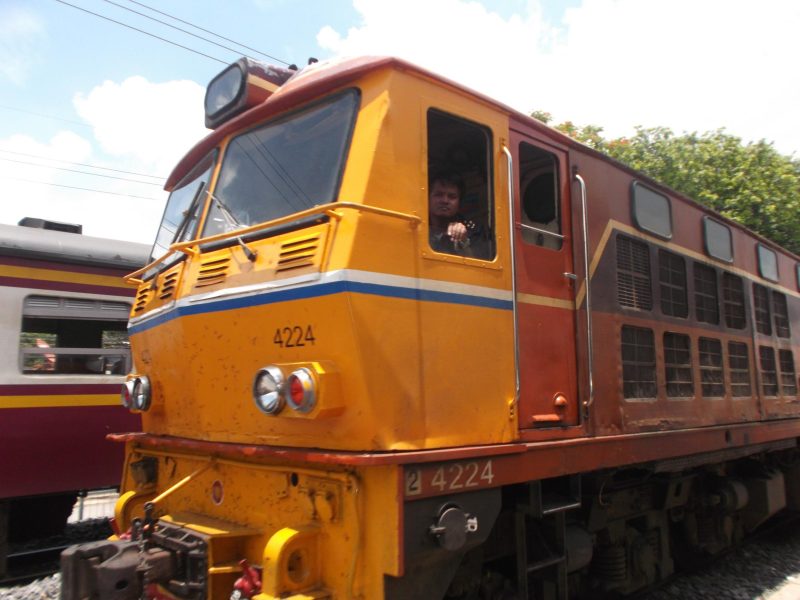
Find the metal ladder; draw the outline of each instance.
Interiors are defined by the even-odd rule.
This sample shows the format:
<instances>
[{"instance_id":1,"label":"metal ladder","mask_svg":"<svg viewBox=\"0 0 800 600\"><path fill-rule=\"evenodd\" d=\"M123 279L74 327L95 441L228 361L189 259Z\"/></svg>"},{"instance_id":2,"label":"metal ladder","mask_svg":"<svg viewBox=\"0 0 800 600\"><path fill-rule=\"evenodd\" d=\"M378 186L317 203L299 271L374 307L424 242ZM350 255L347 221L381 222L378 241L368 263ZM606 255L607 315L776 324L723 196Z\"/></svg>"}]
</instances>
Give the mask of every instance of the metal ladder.
<instances>
[{"instance_id":1,"label":"metal ladder","mask_svg":"<svg viewBox=\"0 0 800 600\"><path fill-rule=\"evenodd\" d=\"M536 600L567 600L567 577L566 512L580 507L580 476L572 476L528 483L516 506L515 517L517 572L517 588L522 599L530 598L533 591Z\"/></svg>"}]
</instances>

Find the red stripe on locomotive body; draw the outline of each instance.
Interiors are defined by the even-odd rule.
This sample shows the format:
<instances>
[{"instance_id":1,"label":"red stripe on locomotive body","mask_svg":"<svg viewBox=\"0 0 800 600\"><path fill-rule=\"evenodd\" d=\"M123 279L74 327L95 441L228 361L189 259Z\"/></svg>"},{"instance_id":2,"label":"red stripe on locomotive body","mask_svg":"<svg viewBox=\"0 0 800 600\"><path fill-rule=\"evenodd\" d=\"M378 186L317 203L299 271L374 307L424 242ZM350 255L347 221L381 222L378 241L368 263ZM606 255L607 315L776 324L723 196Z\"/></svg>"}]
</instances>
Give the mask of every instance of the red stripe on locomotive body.
<instances>
[{"instance_id":1,"label":"red stripe on locomotive body","mask_svg":"<svg viewBox=\"0 0 800 600\"><path fill-rule=\"evenodd\" d=\"M121 384L12 384L0 385L0 396L50 395L89 395L94 394L99 395L118 394L121 388Z\"/></svg>"},{"instance_id":2,"label":"red stripe on locomotive body","mask_svg":"<svg viewBox=\"0 0 800 600\"><path fill-rule=\"evenodd\" d=\"M71 263L60 263L60 262L30 259L8 256L0 256L0 265L14 266L41 269L47 269L68 272L115 277L122 277L128 273L128 269L118 269L88 266Z\"/></svg>"},{"instance_id":3,"label":"red stripe on locomotive body","mask_svg":"<svg viewBox=\"0 0 800 600\"><path fill-rule=\"evenodd\" d=\"M646 434L630 434L529 444L524 452L492 456L477 452L472 455L458 460L427 461L404 465L405 481L404 497L407 501L471 491L489 487L497 487L567 475L592 472L598 469L612 468L624 463L673 466L677 460L684 462L686 468L706 464L713 464L755 454L759 452L797 445L793 438L800 435L800 420L786 420L763 423L749 423L738 425ZM437 451L430 451L426 460L436 455Z\"/></svg>"},{"instance_id":4,"label":"red stripe on locomotive body","mask_svg":"<svg viewBox=\"0 0 800 600\"><path fill-rule=\"evenodd\" d=\"M234 459L253 458L270 460L307 462L317 464L357 466L376 466L397 464L456 460L472 456L490 456L525 452L527 447L521 443L502 444L487 446L468 446L431 450L407 451L400 453L314 450L310 449L207 441L166 435L156 435L143 432L108 435L109 439L118 442L128 443L145 448L213 455Z\"/></svg>"},{"instance_id":5,"label":"red stripe on locomotive body","mask_svg":"<svg viewBox=\"0 0 800 600\"><path fill-rule=\"evenodd\" d=\"M5 457L0 463L0 498L8 498L115 486L119 484L120 466L123 459L123 447L105 439L106 434L140 429L140 418L119 406L93 406L89 407L72 407L4 409L0 421L0 456Z\"/></svg>"},{"instance_id":6,"label":"red stripe on locomotive body","mask_svg":"<svg viewBox=\"0 0 800 600\"><path fill-rule=\"evenodd\" d=\"M0 286L51 290L60 291L88 293L113 295L117 296L130 297L134 296L134 290L107 286L61 282L35 279L8 277L0 276Z\"/></svg>"},{"instance_id":7,"label":"red stripe on locomotive body","mask_svg":"<svg viewBox=\"0 0 800 600\"><path fill-rule=\"evenodd\" d=\"M691 429L553 440L401 452L364 452L330 451L206 441L144 433L109 434L110 441L130 443L137 447L217 456L234 459L258 459L306 462L321 465L374 466L398 464L419 466L426 465L426 469L435 470L441 465L478 459L500 461L505 469L492 486L591 471L595 469L744 449L757 445L786 440L800 436L800 419L788 419L765 422L752 422Z\"/></svg>"}]
</instances>

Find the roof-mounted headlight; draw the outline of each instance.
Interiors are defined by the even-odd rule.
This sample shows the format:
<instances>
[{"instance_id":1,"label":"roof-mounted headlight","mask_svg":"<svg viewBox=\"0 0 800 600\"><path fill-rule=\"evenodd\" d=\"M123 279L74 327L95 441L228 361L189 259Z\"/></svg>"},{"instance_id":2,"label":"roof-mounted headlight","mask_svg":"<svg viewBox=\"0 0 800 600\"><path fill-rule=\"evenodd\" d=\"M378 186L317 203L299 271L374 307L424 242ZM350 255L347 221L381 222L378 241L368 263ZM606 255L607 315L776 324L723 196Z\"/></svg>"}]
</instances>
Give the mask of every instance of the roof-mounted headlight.
<instances>
[{"instance_id":1,"label":"roof-mounted headlight","mask_svg":"<svg viewBox=\"0 0 800 600\"><path fill-rule=\"evenodd\" d=\"M284 405L284 393L285 381L283 373L277 366L270 365L259 370L254 378L253 389L253 396L257 407L263 412L270 415L278 414Z\"/></svg>"},{"instance_id":2,"label":"roof-mounted headlight","mask_svg":"<svg viewBox=\"0 0 800 600\"><path fill-rule=\"evenodd\" d=\"M212 130L237 115L254 106L263 102L293 75L297 72L247 58L242 58L225 69L211 81L207 87L205 99L205 126Z\"/></svg>"}]
</instances>

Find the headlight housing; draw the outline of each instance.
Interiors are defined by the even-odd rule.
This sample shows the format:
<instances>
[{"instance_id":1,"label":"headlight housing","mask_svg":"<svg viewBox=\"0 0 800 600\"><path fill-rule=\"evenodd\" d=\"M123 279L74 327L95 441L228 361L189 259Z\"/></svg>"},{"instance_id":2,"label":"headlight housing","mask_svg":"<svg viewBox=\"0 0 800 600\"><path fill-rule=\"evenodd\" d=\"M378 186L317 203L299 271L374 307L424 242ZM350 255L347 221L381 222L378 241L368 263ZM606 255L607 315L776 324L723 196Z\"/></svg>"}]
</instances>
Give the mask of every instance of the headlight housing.
<instances>
[{"instance_id":1,"label":"headlight housing","mask_svg":"<svg viewBox=\"0 0 800 600\"><path fill-rule=\"evenodd\" d=\"M121 401L122 406L128 409L133 409L134 380L132 379L125 382L122 387L120 395Z\"/></svg>"},{"instance_id":2,"label":"headlight housing","mask_svg":"<svg viewBox=\"0 0 800 600\"><path fill-rule=\"evenodd\" d=\"M257 407L263 412L270 415L276 414L282 410L285 401L284 399L285 379L283 373L280 368L274 365L269 365L259 370L254 379L252 393Z\"/></svg>"},{"instance_id":3,"label":"headlight housing","mask_svg":"<svg viewBox=\"0 0 800 600\"><path fill-rule=\"evenodd\" d=\"M314 378L309 369L304 368L300 368L291 373L287 381L287 402L291 408L300 413L308 413L313 410L316 404L316 383Z\"/></svg>"},{"instance_id":4,"label":"headlight housing","mask_svg":"<svg viewBox=\"0 0 800 600\"><path fill-rule=\"evenodd\" d=\"M122 406L131 410L145 411L150 408L152 397L152 390L149 377L142 375L133 377L125 382L122 387L120 395Z\"/></svg>"},{"instance_id":5,"label":"headlight housing","mask_svg":"<svg viewBox=\"0 0 800 600\"><path fill-rule=\"evenodd\" d=\"M133 408L140 411L147 411L150 407L152 397L150 379L146 376L138 376L134 381L132 397L133 401Z\"/></svg>"}]
</instances>

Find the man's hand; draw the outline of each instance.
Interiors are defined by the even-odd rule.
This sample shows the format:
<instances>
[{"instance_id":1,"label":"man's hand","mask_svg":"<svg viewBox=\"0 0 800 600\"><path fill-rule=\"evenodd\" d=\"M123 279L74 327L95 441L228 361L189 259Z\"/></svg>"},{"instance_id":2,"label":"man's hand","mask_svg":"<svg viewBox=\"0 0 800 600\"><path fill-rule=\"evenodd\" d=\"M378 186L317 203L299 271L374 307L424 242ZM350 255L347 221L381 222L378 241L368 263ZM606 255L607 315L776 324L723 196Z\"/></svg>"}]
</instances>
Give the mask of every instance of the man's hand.
<instances>
[{"instance_id":1,"label":"man's hand","mask_svg":"<svg viewBox=\"0 0 800 600\"><path fill-rule=\"evenodd\" d=\"M466 241L467 237L467 228L463 223L456 221L453 222L449 223L447 230L447 234L451 241L457 244L462 244Z\"/></svg>"}]
</instances>

